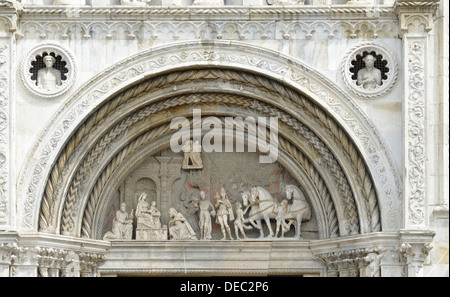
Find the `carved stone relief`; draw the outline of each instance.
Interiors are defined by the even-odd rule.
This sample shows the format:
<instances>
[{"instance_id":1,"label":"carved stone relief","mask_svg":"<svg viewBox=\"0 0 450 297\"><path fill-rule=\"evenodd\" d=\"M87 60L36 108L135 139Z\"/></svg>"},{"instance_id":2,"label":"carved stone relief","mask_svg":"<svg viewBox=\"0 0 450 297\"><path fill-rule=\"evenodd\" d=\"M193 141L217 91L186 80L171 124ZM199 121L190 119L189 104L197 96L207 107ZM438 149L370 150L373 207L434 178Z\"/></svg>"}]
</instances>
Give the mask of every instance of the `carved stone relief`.
<instances>
[{"instance_id":1,"label":"carved stone relief","mask_svg":"<svg viewBox=\"0 0 450 297\"><path fill-rule=\"evenodd\" d=\"M344 117L346 123L352 121L352 127L349 133L357 132L358 137L364 144L364 149L369 150L371 154L370 159L373 163L368 162L370 166L381 167L375 173L375 178L378 179L379 175L383 175L382 188L389 188L390 192L385 195L389 195L396 196L395 189L391 183L392 179L383 177L388 173L388 178L391 173L385 166L391 167L392 163L383 161L385 156L378 151L378 144L383 142L373 142L371 136L364 127L360 126L360 122L354 120L353 115L343 114L343 110L348 111L344 108L344 103L339 100L339 96L331 96L328 89L324 89L323 85L317 86L312 84L312 79L308 76L311 72L304 74L296 69L302 66L294 63L294 69L287 74L285 68L274 62L269 62L256 58L249 59L249 54L241 54L232 57L228 52L223 52L218 50L210 53L184 52L179 55L169 55L166 50L163 59L146 60L144 65L140 64L133 58L136 62L130 71L126 71L118 73L114 72L110 80L106 80L102 87L90 89L86 98L92 101L85 101L75 104L77 108L73 110L69 108L63 117L67 120L60 124L55 125L62 128L62 132L58 131L58 135L49 130L48 135L53 141L47 145L46 139L44 147L45 152L41 151L37 152L38 155L45 153L44 159L48 159L62 138L64 138L61 133L67 133L80 116L91 108L91 104L115 87L128 82L135 76L139 76L150 69L157 69L160 67L167 67L173 63L179 64L188 61L201 61L199 63L206 59L211 63L219 59L222 61L227 61L231 64L236 63L248 65L252 67L257 64L261 70L286 76L297 84L308 93L312 94L329 105L339 113L337 117L341 118ZM23 187L31 190L27 195L27 199L23 207L26 214L22 221L28 226L33 223L31 221L33 207L32 204L36 202L35 197L39 189L34 185L40 182L40 178L38 177L32 181L29 187ZM36 174L45 170L45 163L42 162L34 166ZM169 195L164 191L158 191L162 194ZM161 204L168 200L161 199ZM128 66L130 60L124 61ZM240 48L245 49L245 46L240 45ZM161 211L163 217L165 212ZM160 162L165 162L161 158ZM348 109L349 112L354 109ZM166 185L171 183L165 182Z\"/></svg>"},{"instance_id":2,"label":"carved stone relief","mask_svg":"<svg viewBox=\"0 0 450 297\"><path fill-rule=\"evenodd\" d=\"M170 240L249 239L283 237L287 239L297 238L314 239L318 238L317 226L304 194L296 185L297 183L284 168L277 163L269 164L258 164L258 153L202 153L204 168L200 170L182 169L182 153L176 154L166 150L161 155L171 159L171 163L176 170L171 170L168 178L171 182L169 187L165 188L166 195L159 193L158 195L141 193L137 205L134 197L130 199L126 197L122 198L126 202L128 210L134 208L136 220L134 226L136 233L133 239L140 240L167 240L167 232ZM148 159L124 180L125 196L135 194L135 189L128 188L135 177L147 174L147 178L155 176L151 172L157 172L161 169L156 167L155 156ZM144 228L160 229L162 235L143 238L137 231ZM251 189L257 186L265 190L254 201L250 196L244 197L245 192L251 194ZM272 220L268 223L259 215L263 211L269 213ZM154 218L151 214L150 207L156 210L157 226L151 226ZM297 224L297 214L305 214L306 219ZM109 219L104 228L104 232L114 227ZM270 197L273 201L269 208L263 202ZM145 210L146 214L142 215L141 203L146 205ZM111 214L117 206L116 202L111 204ZM161 177L157 177L156 184L161 185ZM306 206L309 212L306 214L302 211ZM301 205L297 205L297 200L301 204L300 200L306 201ZM109 241L115 238L104 237ZM276 228L281 231L275 235ZM167 197L161 200L157 197ZM300 224L302 231L300 238Z\"/></svg>"},{"instance_id":3,"label":"carved stone relief","mask_svg":"<svg viewBox=\"0 0 450 297\"><path fill-rule=\"evenodd\" d=\"M49 99L57 97L67 92L74 83L76 75L76 67L73 54L68 50L55 43L45 43L36 47L27 54L24 58L21 65L20 76L24 85L32 94Z\"/></svg>"},{"instance_id":4,"label":"carved stone relief","mask_svg":"<svg viewBox=\"0 0 450 297\"><path fill-rule=\"evenodd\" d=\"M9 87L11 75L9 69L9 63L10 58L9 51L9 47L8 43L3 43L0 38L0 228L1 230L3 225L9 225L11 208L9 199L10 195L8 187L9 187L9 147L10 143L9 139L10 135L9 130L9 119L10 115L9 111L10 93L10 87Z\"/></svg>"},{"instance_id":5,"label":"carved stone relief","mask_svg":"<svg viewBox=\"0 0 450 297\"><path fill-rule=\"evenodd\" d=\"M360 21L282 21L275 20L253 21L227 21L219 20L205 24L202 20L182 21L169 21L163 20L156 22L147 20L122 22L118 20L113 22L107 21L102 22L89 20L78 24L65 21L56 22L47 20L43 20L38 23L34 21L23 21L21 33L26 38L65 40L137 40L141 41L174 40L209 39L238 40L312 40L316 39L327 40L342 38L354 39L359 38L393 38L399 35L399 31L395 23L388 21L371 22L370 20Z\"/></svg>"},{"instance_id":6,"label":"carved stone relief","mask_svg":"<svg viewBox=\"0 0 450 297\"><path fill-rule=\"evenodd\" d=\"M346 86L356 95L361 98L368 99L376 98L386 94L394 87L398 74L398 67L396 61L389 52L380 45L372 42L364 42L355 46L347 53L342 66L341 72Z\"/></svg>"}]
</instances>

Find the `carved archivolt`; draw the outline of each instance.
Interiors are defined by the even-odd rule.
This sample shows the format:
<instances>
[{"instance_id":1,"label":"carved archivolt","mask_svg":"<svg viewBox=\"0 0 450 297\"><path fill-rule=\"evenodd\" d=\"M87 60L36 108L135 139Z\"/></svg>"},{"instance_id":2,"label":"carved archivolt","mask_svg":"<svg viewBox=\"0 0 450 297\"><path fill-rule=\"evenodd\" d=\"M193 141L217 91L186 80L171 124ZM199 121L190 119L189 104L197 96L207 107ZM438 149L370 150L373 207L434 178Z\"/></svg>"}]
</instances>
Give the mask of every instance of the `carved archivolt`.
<instances>
[{"instance_id":1,"label":"carved archivolt","mask_svg":"<svg viewBox=\"0 0 450 297\"><path fill-rule=\"evenodd\" d=\"M256 99L282 111L308 127L329 149L346 178L359 214L359 231L365 233L382 227L368 227L374 225L380 226L380 206L383 214L383 230L394 230L399 222L396 198L401 184L396 172L394 163L377 132L353 101L335 87L319 82L327 79L308 67L268 50L259 51L251 46L229 42L214 42L214 47L209 48L203 43L192 42L184 45L186 50L180 52L176 45L151 50L151 57L145 51L122 61L91 79L74 94L55 116L54 125L43 131L42 138L36 144L20 179L23 219L21 223L24 228L38 228L47 232L60 233L61 220L59 216L63 211L63 199L69 191L73 178L78 174L73 164L81 164L93 145L124 119L144 106L168 99L166 94L180 95L183 80L190 84L197 80L204 83L198 87L210 88L216 83L215 90L221 90L225 85L228 92L239 94L245 98ZM301 148L296 145L309 159L333 193L339 193L335 179L325 162L317 162L326 152L313 145L310 138L292 130L309 145ZM209 65L219 68L223 65L230 69L249 69L258 74L251 79L246 72L237 71L226 79L207 79L198 71L199 77L190 77L193 73L166 72L178 68L199 70ZM149 94L150 90L153 97L134 106L123 104L136 94ZM75 205L77 226L74 234L81 235L81 213L86 205L86 201ZM344 213L343 201L334 195L333 199L338 217ZM102 164L106 165L113 157L109 151L98 155ZM339 220L339 234L350 233L350 225L344 226L344 221ZM104 167L94 166L93 175L100 177ZM141 82L144 77L154 78L151 86ZM298 90L312 97L317 104L299 95ZM104 115L117 115L106 125ZM92 191L96 177L87 181ZM362 160L360 149L366 156ZM291 89L285 86L294 86L297 90ZM158 76L162 71L168 75ZM217 84L218 80L227 84ZM117 90L127 90L121 94ZM283 85L276 81L285 81ZM90 196L84 192L83 197ZM290 129L296 128L289 124ZM263 104L262 109L267 114ZM76 126L77 130L71 131Z\"/></svg>"},{"instance_id":2,"label":"carved archivolt","mask_svg":"<svg viewBox=\"0 0 450 297\"><path fill-rule=\"evenodd\" d=\"M305 148L299 149L297 144L283 138L280 142L281 148L300 164L308 173L316 188L320 189L322 204L326 205L326 213L328 228L327 233L335 236L338 229L335 215L336 211L331 200L344 206L339 211L346 222L342 222L341 235L359 233L361 219L366 232L381 231L381 224L377 196L369 173L361 156L346 134L326 112L298 93L276 82L263 77L242 72L206 69L172 73L154 78L129 89L109 101L97 110L80 128L68 143L55 164L45 190L40 217L40 230L53 233L57 229L66 234L81 234L77 226L80 218L73 218L80 211L73 211L86 205L82 226L82 236L90 236L91 222L95 214L96 202L108 177L108 169L120 166L120 159L130 154L130 148L114 152L115 158L108 152L108 148L117 146L112 144L126 134L130 137L134 133L133 126L137 126L160 113L172 108L197 104L221 104L241 106L263 115L278 117L285 127L310 146L308 157L304 155ZM244 94L238 96L225 93L212 93L177 96L172 93L166 100L168 87L182 90L184 84L191 86L203 81L221 80L236 85ZM85 180L97 180L90 193L81 194L81 188L92 188L86 186ZM168 132L164 125L148 132L154 137L157 133ZM264 100L251 99L249 89L257 92L258 96L263 96ZM322 180L322 176L336 184L333 191L328 190L330 186ZM96 166L106 160L109 165L103 171ZM313 166L311 160L321 159L321 167ZM283 110L281 106L292 106L294 111L290 113ZM60 221L57 217L59 207L63 207ZM307 122L299 121L299 115L304 116ZM330 148L330 141L340 148ZM93 200L80 201L86 196ZM277 97L279 102L281 97L284 102L274 103ZM340 165L341 161L347 164L344 168ZM133 148L137 142L131 142ZM272 104L262 102L268 100Z\"/></svg>"}]
</instances>

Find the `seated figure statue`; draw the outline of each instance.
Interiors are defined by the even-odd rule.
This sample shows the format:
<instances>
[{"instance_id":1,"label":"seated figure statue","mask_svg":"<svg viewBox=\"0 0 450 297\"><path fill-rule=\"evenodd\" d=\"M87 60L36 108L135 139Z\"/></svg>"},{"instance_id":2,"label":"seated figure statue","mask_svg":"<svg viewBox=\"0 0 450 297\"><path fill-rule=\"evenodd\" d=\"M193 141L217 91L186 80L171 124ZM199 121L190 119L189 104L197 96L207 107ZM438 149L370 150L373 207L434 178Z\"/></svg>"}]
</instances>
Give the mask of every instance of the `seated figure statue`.
<instances>
[{"instance_id":1,"label":"seated figure statue","mask_svg":"<svg viewBox=\"0 0 450 297\"><path fill-rule=\"evenodd\" d=\"M129 215L127 214L126 209L126 204L121 202L120 209L116 213L116 215L112 223L112 230L108 232L104 235L103 240L132 240L133 218L133 213L132 215L133 209Z\"/></svg>"},{"instance_id":2,"label":"seated figure statue","mask_svg":"<svg viewBox=\"0 0 450 297\"><path fill-rule=\"evenodd\" d=\"M171 219L169 223L169 233L170 239L175 240L197 240L196 235L194 231L185 217L181 213L177 212L174 208L170 208L169 211L170 217Z\"/></svg>"},{"instance_id":3,"label":"seated figure statue","mask_svg":"<svg viewBox=\"0 0 450 297\"><path fill-rule=\"evenodd\" d=\"M147 201L147 193L143 193L139 196L136 211L137 224L136 233L136 240L167 240L167 230L166 226L161 226L161 222L160 219L161 215L159 211L156 207L156 202L152 201L151 206Z\"/></svg>"}]
</instances>

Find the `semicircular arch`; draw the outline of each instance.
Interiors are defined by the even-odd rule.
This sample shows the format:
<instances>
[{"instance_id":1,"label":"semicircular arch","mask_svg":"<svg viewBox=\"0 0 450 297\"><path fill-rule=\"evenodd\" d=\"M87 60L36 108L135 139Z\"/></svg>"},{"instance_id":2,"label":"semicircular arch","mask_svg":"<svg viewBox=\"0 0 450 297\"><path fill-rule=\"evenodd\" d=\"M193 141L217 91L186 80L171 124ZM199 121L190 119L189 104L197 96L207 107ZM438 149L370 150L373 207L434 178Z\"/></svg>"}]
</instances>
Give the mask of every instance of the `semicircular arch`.
<instances>
[{"instance_id":1,"label":"semicircular arch","mask_svg":"<svg viewBox=\"0 0 450 297\"><path fill-rule=\"evenodd\" d=\"M49 125L41 134L42 144L36 144L29 162L24 170L22 178L27 185L26 190L20 194L25 203L21 210L24 214L23 227L37 230L39 223L47 181L52 179L51 171L62 150L73 144L70 139L74 132L85 127L86 119L117 94L131 89L146 80L179 70L219 67L250 73L274 83L275 88L288 86L292 92L302 94L311 104L311 110L318 110L316 117L320 121L322 116L326 115L335 121L332 128L346 133L348 142L353 144L352 151L358 152L368 169L377 193L377 202L380 206L383 230L391 230L396 228L400 222L400 218L395 216L398 198L399 179L392 159L383 142L371 123L352 100L334 84L319 73L292 59L274 52L234 42L213 42L209 44L193 42L180 51L175 45L147 51L138 54L117 64L91 80L78 90L58 112L52 120L53 125ZM34 175L39 171L39 177Z\"/></svg>"}]
</instances>

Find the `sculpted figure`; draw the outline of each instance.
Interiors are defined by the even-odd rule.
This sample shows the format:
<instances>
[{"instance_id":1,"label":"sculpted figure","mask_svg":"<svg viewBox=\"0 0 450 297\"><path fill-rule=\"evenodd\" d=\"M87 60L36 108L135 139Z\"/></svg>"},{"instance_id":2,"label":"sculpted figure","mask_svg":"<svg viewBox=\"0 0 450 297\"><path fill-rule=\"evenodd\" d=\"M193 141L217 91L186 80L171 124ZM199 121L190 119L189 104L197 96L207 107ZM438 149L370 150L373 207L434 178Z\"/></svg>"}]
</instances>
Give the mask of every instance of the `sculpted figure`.
<instances>
[{"instance_id":1,"label":"sculpted figure","mask_svg":"<svg viewBox=\"0 0 450 297\"><path fill-rule=\"evenodd\" d=\"M220 224L223 236L222 240L226 240L226 236L225 229L228 234L231 240L232 239L233 240L231 233L231 230L228 224L228 220L233 221L234 220L234 216L230 200L229 199L224 188L222 186L221 188L221 192L220 197L217 192L216 195L216 202L215 206L218 210L217 209L216 223Z\"/></svg>"},{"instance_id":2,"label":"sculpted figure","mask_svg":"<svg viewBox=\"0 0 450 297\"><path fill-rule=\"evenodd\" d=\"M204 191L201 191L200 194L199 208L200 210L199 217L200 235L200 239L204 240L208 240L212 239L211 233L212 231L212 227L211 216L215 216L217 214L216 213L211 202L207 199Z\"/></svg>"},{"instance_id":3,"label":"sculpted figure","mask_svg":"<svg viewBox=\"0 0 450 297\"><path fill-rule=\"evenodd\" d=\"M45 91L54 91L57 87L61 85L61 72L53 67L56 61L53 56L48 55L43 57L43 61L46 67L38 71L37 80L37 86L41 89Z\"/></svg>"},{"instance_id":4,"label":"sculpted figure","mask_svg":"<svg viewBox=\"0 0 450 297\"><path fill-rule=\"evenodd\" d=\"M291 224L295 223L295 234L294 238L302 239L301 234L301 224L303 221L307 221L311 219L311 209L303 193L297 186L293 185L286 185L286 199L281 202L281 206L284 212L283 216L283 220L290 221L287 225L283 221L283 227L290 228ZM288 231L283 229L283 233L284 232Z\"/></svg>"},{"instance_id":5,"label":"sculpted figure","mask_svg":"<svg viewBox=\"0 0 450 297\"><path fill-rule=\"evenodd\" d=\"M184 153L184 158L182 166L183 169L199 169L203 168L203 166L201 156L201 145L198 140L194 143L191 139L183 145L182 150Z\"/></svg>"},{"instance_id":6,"label":"sculpted figure","mask_svg":"<svg viewBox=\"0 0 450 297\"><path fill-rule=\"evenodd\" d=\"M244 238L247 239L248 239L244 231L244 226L245 228L244 222L245 218L244 217L244 213L245 213L242 209L242 203L238 201L236 204L235 209L236 207L236 217L234 223L235 234L237 239L239 240L241 239L239 236L239 231L240 231ZM245 209L248 210L248 208Z\"/></svg>"},{"instance_id":7,"label":"sculpted figure","mask_svg":"<svg viewBox=\"0 0 450 297\"><path fill-rule=\"evenodd\" d=\"M376 87L381 85L381 71L374 66L376 59L374 56L370 54L363 58L363 60L365 63L365 67L359 70L357 74L357 82L359 86L361 86L365 89L375 89Z\"/></svg>"},{"instance_id":8,"label":"sculpted figure","mask_svg":"<svg viewBox=\"0 0 450 297\"><path fill-rule=\"evenodd\" d=\"M154 226L153 228L161 228L161 223L160 219L161 215L159 211L156 207L156 201L152 201L150 208L150 215L151 215Z\"/></svg>"},{"instance_id":9,"label":"sculpted figure","mask_svg":"<svg viewBox=\"0 0 450 297\"><path fill-rule=\"evenodd\" d=\"M190 200L186 200L187 196L186 191L185 193L184 191L180 193L179 200L175 208L175 209L183 215L188 221L195 232L200 230L197 222L197 218L196 214L198 210L198 197L196 197L193 193L191 196Z\"/></svg>"},{"instance_id":10,"label":"sculpted figure","mask_svg":"<svg viewBox=\"0 0 450 297\"><path fill-rule=\"evenodd\" d=\"M160 214L156 207L156 203L154 200L151 205L146 201L147 197L147 193L143 193L139 196L136 211L137 224L137 228L141 229L152 228L161 228L160 218Z\"/></svg>"},{"instance_id":11,"label":"sculpted figure","mask_svg":"<svg viewBox=\"0 0 450 297\"><path fill-rule=\"evenodd\" d=\"M126 211L126 204L121 202L120 209L116 213L116 215L112 223L112 230L108 232L104 235L103 240L121 240L119 239L132 240L133 218L133 209L130 213L130 216Z\"/></svg>"},{"instance_id":12,"label":"sculpted figure","mask_svg":"<svg viewBox=\"0 0 450 297\"><path fill-rule=\"evenodd\" d=\"M169 214L171 219L169 223L169 231L170 239L177 240L195 240L197 239L194 231L184 216L173 208L169 208Z\"/></svg>"}]
</instances>

